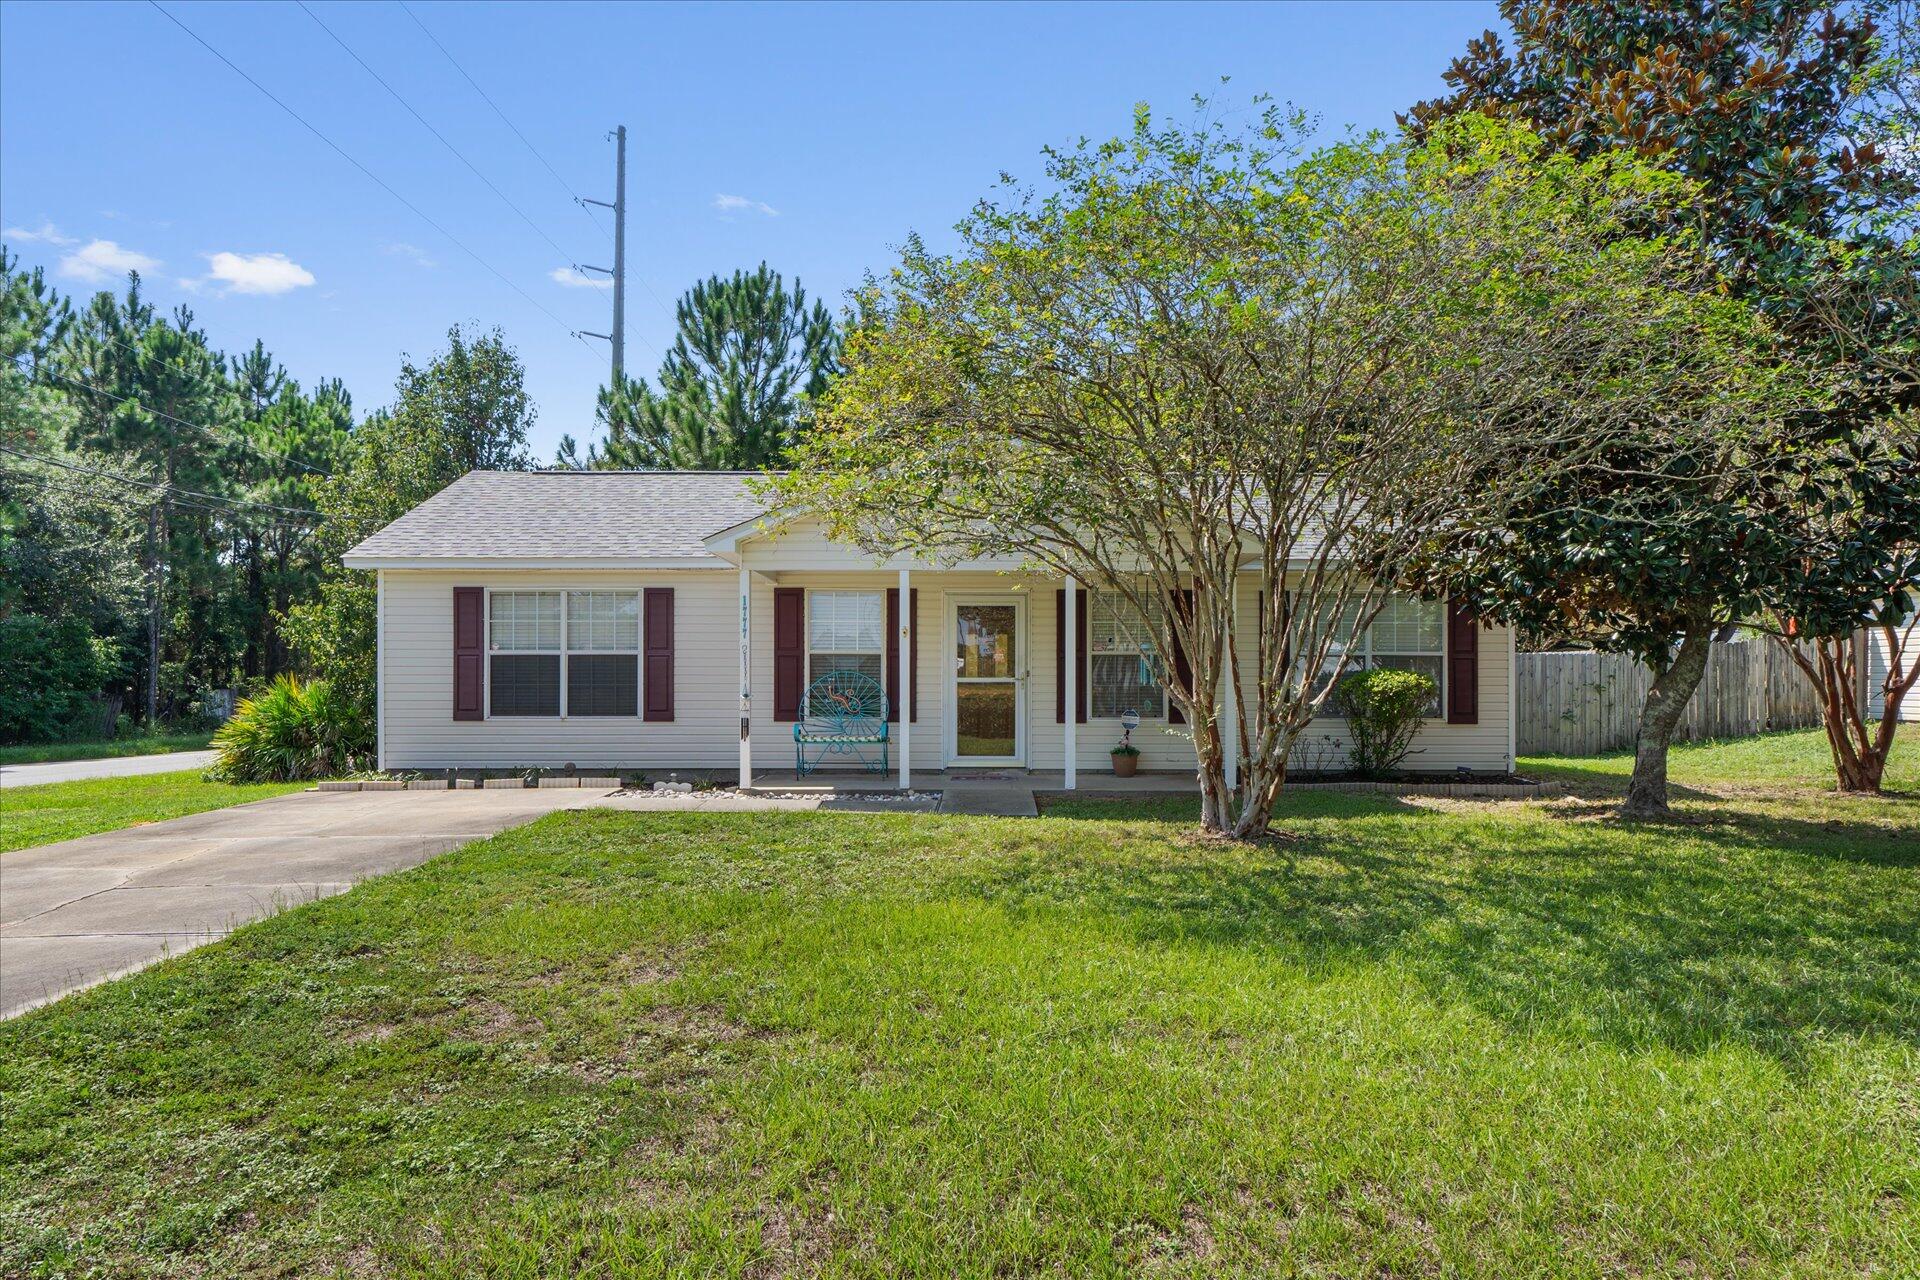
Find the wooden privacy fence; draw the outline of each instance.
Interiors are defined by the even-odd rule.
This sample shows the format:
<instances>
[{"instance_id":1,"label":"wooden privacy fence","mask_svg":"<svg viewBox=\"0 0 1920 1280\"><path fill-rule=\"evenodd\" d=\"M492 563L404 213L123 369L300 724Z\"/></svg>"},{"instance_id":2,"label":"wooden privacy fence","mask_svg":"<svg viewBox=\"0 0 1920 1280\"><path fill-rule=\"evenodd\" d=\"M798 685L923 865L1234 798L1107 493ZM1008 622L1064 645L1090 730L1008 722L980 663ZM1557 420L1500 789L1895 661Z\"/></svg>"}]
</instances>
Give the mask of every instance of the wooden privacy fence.
<instances>
[{"instance_id":1,"label":"wooden privacy fence","mask_svg":"<svg viewBox=\"0 0 1920 1280\"><path fill-rule=\"evenodd\" d=\"M1626 655L1581 651L1519 653L1516 674L1517 751L1521 754L1589 755L1633 749L1637 737L1638 719L1653 675L1646 667ZM1763 639L1742 639L1713 645L1705 675L1676 729L1676 740L1734 737L1770 730L1808 727L1820 724L1819 708L1810 684L1775 642Z\"/></svg>"}]
</instances>

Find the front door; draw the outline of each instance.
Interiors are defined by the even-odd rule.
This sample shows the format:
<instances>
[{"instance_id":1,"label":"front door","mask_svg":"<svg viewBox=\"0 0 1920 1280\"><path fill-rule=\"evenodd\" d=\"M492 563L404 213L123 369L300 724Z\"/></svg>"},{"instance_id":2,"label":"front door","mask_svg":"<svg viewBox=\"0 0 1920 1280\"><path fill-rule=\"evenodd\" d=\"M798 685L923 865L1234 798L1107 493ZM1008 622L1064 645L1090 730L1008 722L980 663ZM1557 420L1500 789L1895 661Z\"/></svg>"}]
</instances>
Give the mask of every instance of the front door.
<instances>
[{"instance_id":1,"label":"front door","mask_svg":"<svg viewBox=\"0 0 1920 1280\"><path fill-rule=\"evenodd\" d=\"M1026 664L1023 603L1018 596L997 596L955 600L952 607L951 651L953 657L948 746L949 762L956 766L1019 765L1024 762L1024 697Z\"/></svg>"}]
</instances>

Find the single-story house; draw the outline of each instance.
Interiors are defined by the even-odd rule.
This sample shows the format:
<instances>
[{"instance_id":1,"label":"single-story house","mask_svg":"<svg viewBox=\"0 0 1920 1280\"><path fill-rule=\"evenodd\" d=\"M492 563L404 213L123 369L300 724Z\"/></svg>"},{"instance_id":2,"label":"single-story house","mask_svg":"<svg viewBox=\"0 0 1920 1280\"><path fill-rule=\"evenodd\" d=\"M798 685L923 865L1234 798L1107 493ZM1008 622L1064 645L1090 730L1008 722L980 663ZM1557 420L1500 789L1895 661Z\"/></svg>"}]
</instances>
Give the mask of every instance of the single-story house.
<instances>
[{"instance_id":1,"label":"single-story house","mask_svg":"<svg viewBox=\"0 0 1920 1280\"><path fill-rule=\"evenodd\" d=\"M1061 772L1071 787L1080 771L1107 771L1126 711L1137 713L1142 770L1191 771L1192 745L1160 682L1151 643L1110 596L1027 570L1014 558L939 564L913 559L876 560L805 520L775 521L745 474L704 472L472 472L346 553L344 564L378 575L378 764L385 769L576 767L760 775L794 768L793 725L807 684L827 670L860 670L883 682L892 707L891 752L901 786L916 772L977 767ZM1393 599L1352 657L1354 663L1424 669L1441 684L1439 704L1419 735L1409 768L1506 772L1514 767L1513 634L1451 613L1443 602ZM1344 724L1332 716L1312 726L1294 760L1299 771L1345 768ZM1258 606L1257 576L1249 574L1236 599L1250 639Z\"/></svg>"}]
</instances>

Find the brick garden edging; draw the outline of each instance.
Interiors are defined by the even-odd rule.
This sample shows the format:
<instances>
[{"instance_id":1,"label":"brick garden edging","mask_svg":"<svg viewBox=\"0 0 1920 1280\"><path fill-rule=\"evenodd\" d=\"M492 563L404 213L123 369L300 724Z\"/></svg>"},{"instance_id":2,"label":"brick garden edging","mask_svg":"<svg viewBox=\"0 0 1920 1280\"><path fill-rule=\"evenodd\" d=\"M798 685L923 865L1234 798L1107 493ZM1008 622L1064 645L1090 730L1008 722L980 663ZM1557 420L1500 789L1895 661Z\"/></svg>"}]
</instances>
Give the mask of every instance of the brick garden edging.
<instances>
[{"instance_id":1,"label":"brick garden edging","mask_svg":"<svg viewBox=\"0 0 1920 1280\"><path fill-rule=\"evenodd\" d=\"M388 791L443 791L451 789L529 789L529 784L523 777L489 778L481 782L468 778L457 779L451 785L444 779L417 779L406 781L381 779L365 780L332 780L318 782L315 789L325 792ZM542 777L537 784L539 788L576 788L618 790L622 784L618 777Z\"/></svg>"}]
</instances>

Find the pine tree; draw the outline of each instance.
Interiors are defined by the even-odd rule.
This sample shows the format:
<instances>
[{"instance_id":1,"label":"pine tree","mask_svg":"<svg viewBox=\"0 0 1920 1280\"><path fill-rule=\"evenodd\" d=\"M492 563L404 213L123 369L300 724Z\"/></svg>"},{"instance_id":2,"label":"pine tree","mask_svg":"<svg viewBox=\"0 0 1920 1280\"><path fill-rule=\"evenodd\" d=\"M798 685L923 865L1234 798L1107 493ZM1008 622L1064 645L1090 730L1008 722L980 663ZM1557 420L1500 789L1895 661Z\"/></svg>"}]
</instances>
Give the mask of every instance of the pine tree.
<instances>
[{"instance_id":1,"label":"pine tree","mask_svg":"<svg viewBox=\"0 0 1920 1280\"><path fill-rule=\"evenodd\" d=\"M658 372L658 391L640 379L601 389L596 415L606 444L589 455L590 466L645 469L776 469L812 422L813 410L838 368L839 339L832 317L823 304L809 301L798 279L789 292L782 277L763 263L754 271L712 277L693 286L676 304L677 335Z\"/></svg>"}]
</instances>

